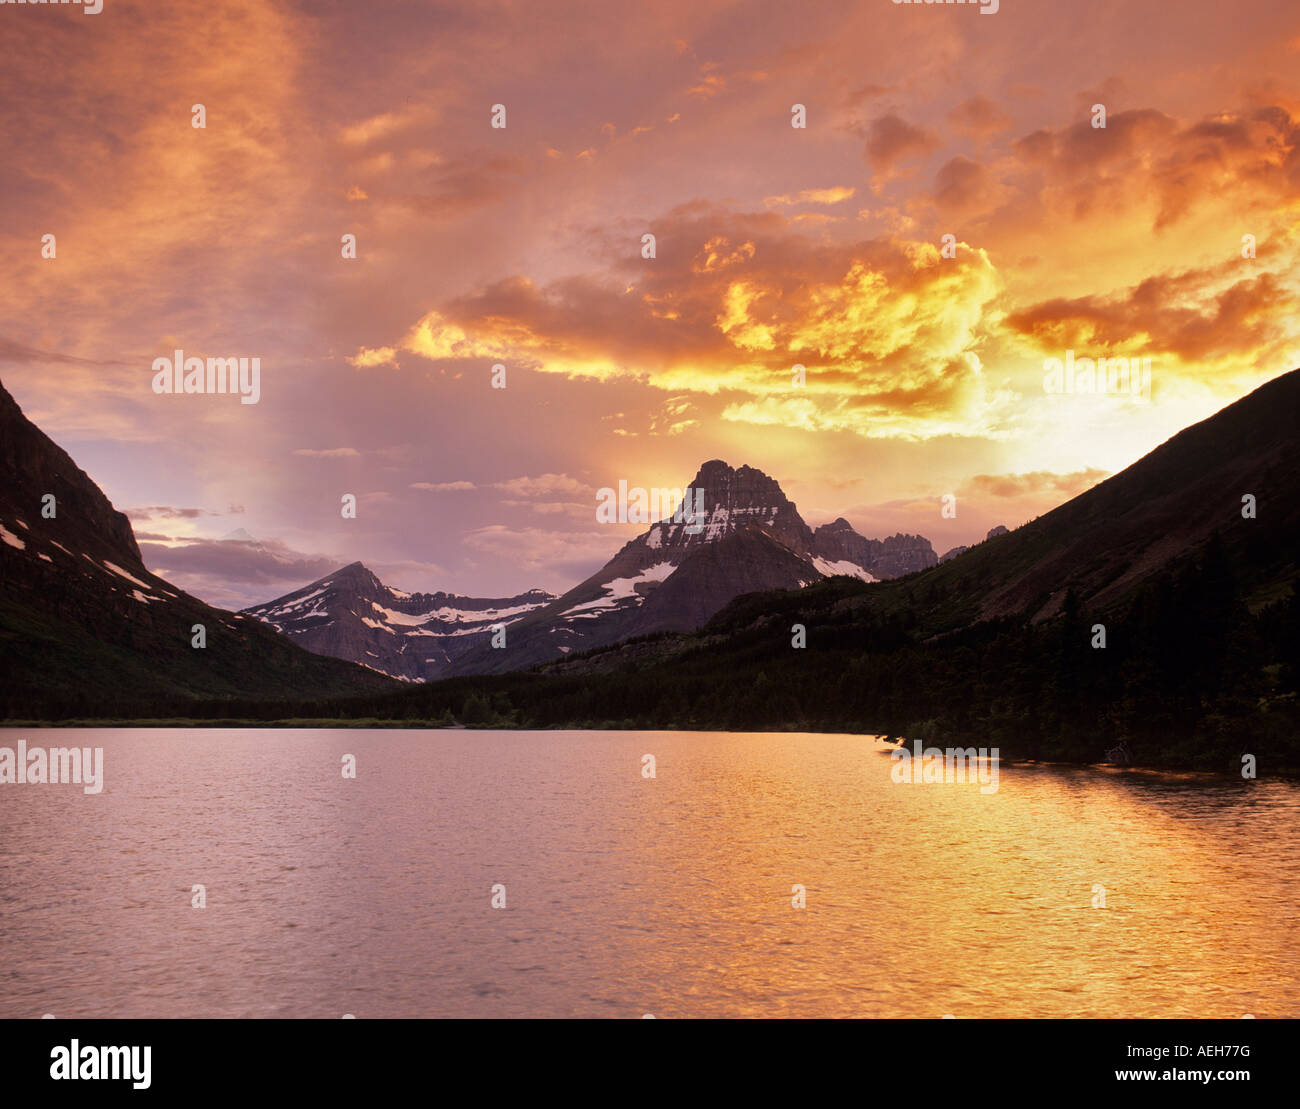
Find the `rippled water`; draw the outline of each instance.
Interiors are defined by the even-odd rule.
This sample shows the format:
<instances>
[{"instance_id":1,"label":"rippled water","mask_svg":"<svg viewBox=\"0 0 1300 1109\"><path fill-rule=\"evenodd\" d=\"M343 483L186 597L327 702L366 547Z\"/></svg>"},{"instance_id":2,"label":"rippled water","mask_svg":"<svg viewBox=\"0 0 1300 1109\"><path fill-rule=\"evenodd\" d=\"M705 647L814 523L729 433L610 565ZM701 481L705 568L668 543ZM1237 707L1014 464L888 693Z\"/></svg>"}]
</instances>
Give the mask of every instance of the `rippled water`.
<instances>
[{"instance_id":1,"label":"rippled water","mask_svg":"<svg viewBox=\"0 0 1300 1109\"><path fill-rule=\"evenodd\" d=\"M1004 768L994 795L967 784L898 784L870 739L846 735L586 732L182 730L62 731L0 731L0 746L103 746L107 784L97 797L75 786L0 785L0 1016L342 1016L815 1016L1300 1016L1300 790L1294 784L1038 767ZM357 756L357 779L342 778L341 757ZM191 908L194 884L206 886L207 908ZM657 778L642 777L642 755L655 754ZM506 909L490 905L495 883L505 885ZM793 885L806 887L806 909L792 908ZM1106 908L1093 908L1094 885L1105 886Z\"/></svg>"}]
</instances>

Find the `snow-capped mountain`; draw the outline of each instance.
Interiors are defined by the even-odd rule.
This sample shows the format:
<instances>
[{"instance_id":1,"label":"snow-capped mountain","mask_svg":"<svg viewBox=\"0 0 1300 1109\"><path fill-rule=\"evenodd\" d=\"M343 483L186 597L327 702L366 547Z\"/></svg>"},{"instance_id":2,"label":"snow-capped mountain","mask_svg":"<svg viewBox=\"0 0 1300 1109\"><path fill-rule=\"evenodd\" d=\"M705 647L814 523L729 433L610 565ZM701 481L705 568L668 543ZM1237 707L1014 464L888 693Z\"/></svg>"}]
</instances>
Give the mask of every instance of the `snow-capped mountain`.
<instances>
[{"instance_id":1,"label":"snow-capped mountain","mask_svg":"<svg viewBox=\"0 0 1300 1109\"><path fill-rule=\"evenodd\" d=\"M386 586L363 564L357 561L301 589L264 604L245 609L243 613L268 623L310 651L356 662L398 679L420 681L443 676L449 664L469 649L491 637L493 625L509 625L554 600L554 595L536 589L504 600L472 598L445 593L408 593Z\"/></svg>"},{"instance_id":2,"label":"snow-capped mountain","mask_svg":"<svg viewBox=\"0 0 1300 1109\"><path fill-rule=\"evenodd\" d=\"M602 569L560 597L537 590L504 599L474 599L442 593L408 594L389 588L357 562L297 591L243 612L269 623L309 650L353 661L400 679L413 681L519 669L632 637L660 631L689 631L700 627L733 598L747 592L800 588L827 577L846 574L868 582L901 576L938 563L928 539L902 534L881 540L863 538L842 518L812 531L773 478L756 469L715 460L704 463L689 486L692 501L684 515L660 520L622 547ZM504 646L492 633L494 625L505 625Z\"/></svg>"},{"instance_id":3,"label":"snow-capped mountain","mask_svg":"<svg viewBox=\"0 0 1300 1109\"><path fill-rule=\"evenodd\" d=\"M813 533L775 480L748 465L734 468L719 460L706 462L690 484L699 513L659 521L623 547L601 570L551 603L526 616L508 630L505 648L477 645L452 663L451 674L509 671L631 637L661 631L688 631L698 628L736 596L753 591L799 588L826 577L847 574L868 582L898 575L909 550L920 568L938 561L927 540L897 536L898 542L866 540L841 519Z\"/></svg>"}]
</instances>

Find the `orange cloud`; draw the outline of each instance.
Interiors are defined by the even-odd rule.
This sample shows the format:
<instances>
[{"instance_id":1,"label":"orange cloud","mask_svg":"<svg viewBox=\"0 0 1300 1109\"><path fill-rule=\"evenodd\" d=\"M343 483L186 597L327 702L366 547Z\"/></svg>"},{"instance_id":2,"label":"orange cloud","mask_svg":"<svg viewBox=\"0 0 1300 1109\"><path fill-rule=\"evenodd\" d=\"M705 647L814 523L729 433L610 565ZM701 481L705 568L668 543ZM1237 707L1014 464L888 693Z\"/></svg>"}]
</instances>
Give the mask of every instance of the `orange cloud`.
<instances>
[{"instance_id":1,"label":"orange cloud","mask_svg":"<svg viewBox=\"0 0 1300 1109\"><path fill-rule=\"evenodd\" d=\"M1061 501L1073 498L1109 476L1109 472L1095 467L1073 473L1061 474L1042 471L1019 474L976 474L963 483L957 491L963 495L1003 498L1012 498L1049 493Z\"/></svg>"}]
</instances>

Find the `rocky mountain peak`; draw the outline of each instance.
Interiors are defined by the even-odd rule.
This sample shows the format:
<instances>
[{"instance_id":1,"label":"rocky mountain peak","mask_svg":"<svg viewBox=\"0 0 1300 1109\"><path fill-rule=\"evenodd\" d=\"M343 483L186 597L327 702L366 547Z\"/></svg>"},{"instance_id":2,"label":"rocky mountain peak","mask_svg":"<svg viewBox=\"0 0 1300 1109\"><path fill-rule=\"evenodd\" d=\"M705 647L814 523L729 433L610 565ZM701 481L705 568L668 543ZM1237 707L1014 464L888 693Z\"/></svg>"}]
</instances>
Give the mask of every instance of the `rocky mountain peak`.
<instances>
[{"instance_id":1,"label":"rocky mountain peak","mask_svg":"<svg viewBox=\"0 0 1300 1109\"><path fill-rule=\"evenodd\" d=\"M734 468L721 459L704 462L687 488L687 501L683 506L684 521L674 517L659 522L633 544L643 551L656 552L654 557L674 557L682 551L715 542L741 529L757 527L802 556L811 550L812 533L776 481L760 470L746 465Z\"/></svg>"},{"instance_id":2,"label":"rocky mountain peak","mask_svg":"<svg viewBox=\"0 0 1300 1109\"><path fill-rule=\"evenodd\" d=\"M450 662L463 652L487 640L494 625L509 625L556 599L552 594L537 589L509 598L472 598L444 592L410 593L387 586L363 563L357 560L304 587L269 602L245 609L243 613L270 625L310 651L356 662L400 680L421 681L440 676Z\"/></svg>"},{"instance_id":3,"label":"rocky mountain peak","mask_svg":"<svg viewBox=\"0 0 1300 1109\"><path fill-rule=\"evenodd\" d=\"M379 578L360 561L356 561L346 565L328 576L328 581L339 584L379 584Z\"/></svg>"},{"instance_id":4,"label":"rocky mountain peak","mask_svg":"<svg viewBox=\"0 0 1300 1109\"><path fill-rule=\"evenodd\" d=\"M862 536L841 516L831 523L819 526L813 534L813 555L834 562L852 562L862 567L878 579L896 578L935 565L939 560L927 538L899 533L883 540L869 539Z\"/></svg>"},{"instance_id":5,"label":"rocky mountain peak","mask_svg":"<svg viewBox=\"0 0 1300 1109\"><path fill-rule=\"evenodd\" d=\"M745 465L735 469L720 459L703 463L690 485L693 490L703 490L705 507L725 506L730 507L771 507L790 504L777 481L758 469Z\"/></svg>"}]
</instances>

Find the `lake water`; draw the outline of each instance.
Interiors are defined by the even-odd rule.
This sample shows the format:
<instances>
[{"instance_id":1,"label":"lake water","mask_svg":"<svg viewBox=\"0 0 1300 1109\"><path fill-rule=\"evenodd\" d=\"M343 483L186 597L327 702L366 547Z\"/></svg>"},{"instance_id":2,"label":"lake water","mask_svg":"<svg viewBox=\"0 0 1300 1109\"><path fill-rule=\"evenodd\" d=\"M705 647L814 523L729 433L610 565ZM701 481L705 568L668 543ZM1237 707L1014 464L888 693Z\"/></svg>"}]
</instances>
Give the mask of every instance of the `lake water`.
<instances>
[{"instance_id":1,"label":"lake water","mask_svg":"<svg viewBox=\"0 0 1300 1109\"><path fill-rule=\"evenodd\" d=\"M1181 1017L1300 1016L1300 791L1293 783L1025 766L1004 768L991 795L974 784L898 784L868 737L806 734L152 729L0 732L0 746L103 746L104 792L88 796L76 785L0 785L0 1017L303 1017L510 1016ZM343 755L356 755L356 779L341 776ZM206 909L192 908L193 885L206 886ZM654 754L656 778L642 777L642 755ZM792 907L795 884L805 887L806 908ZM505 909L491 905L496 884L505 886Z\"/></svg>"}]
</instances>

